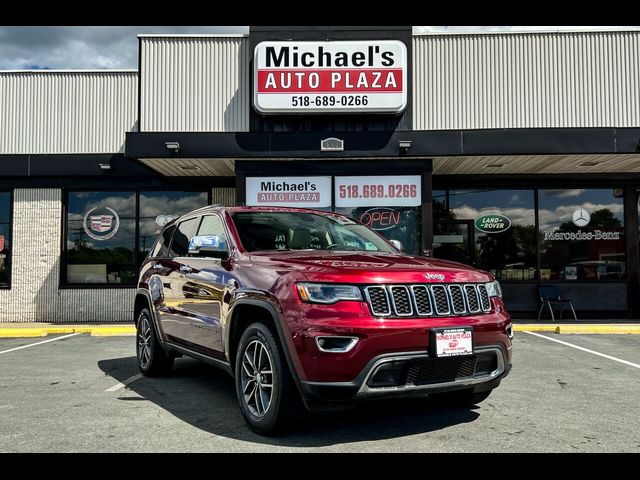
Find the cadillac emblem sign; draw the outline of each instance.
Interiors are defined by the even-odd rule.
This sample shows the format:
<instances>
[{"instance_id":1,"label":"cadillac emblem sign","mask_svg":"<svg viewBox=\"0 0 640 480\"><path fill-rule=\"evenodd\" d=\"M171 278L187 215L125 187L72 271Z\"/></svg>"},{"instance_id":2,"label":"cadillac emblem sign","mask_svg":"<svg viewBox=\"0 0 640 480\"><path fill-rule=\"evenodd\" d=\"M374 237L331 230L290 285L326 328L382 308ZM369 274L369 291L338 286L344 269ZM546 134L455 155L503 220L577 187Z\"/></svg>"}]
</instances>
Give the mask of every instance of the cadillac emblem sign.
<instances>
[{"instance_id":1,"label":"cadillac emblem sign","mask_svg":"<svg viewBox=\"0 0 640 480\"><path fill-rule=\"evenodd\" d=\"M98 241L103 241L112 238L118 231L120 222L117 213L111 207L95 207L87 212L84 217L83 225L85 233L91 238Z\"/></svg>"}]
</instances>

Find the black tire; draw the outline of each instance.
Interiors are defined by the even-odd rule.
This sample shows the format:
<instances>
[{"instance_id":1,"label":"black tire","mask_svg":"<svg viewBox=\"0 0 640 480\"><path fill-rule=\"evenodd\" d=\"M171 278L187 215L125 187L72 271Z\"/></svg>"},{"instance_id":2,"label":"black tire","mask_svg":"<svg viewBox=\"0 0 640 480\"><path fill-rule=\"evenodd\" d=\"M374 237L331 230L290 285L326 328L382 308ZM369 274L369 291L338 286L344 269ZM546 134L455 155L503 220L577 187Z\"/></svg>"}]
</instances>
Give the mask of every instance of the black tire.
<instances>
[{"instance_id":1,"label":"black tire","mask_svg":"<svg viewBox=\"0 0 640 480\"><path fill-rule=\"evenodd\" d=\"M242 413L248 425L254 432L264 435L272 435L286 430L302 417L303 409L301 400L277 337L269 327L262 323L253 323L244 331L239 342L235 362L235 380L238 399ZM250 373L255 374L252 381ZM266 366L268 361L272 367Z\"/></svg>"},{"instance_id":2,"label":"black tire","mask_svg":"<svg viewBox=\"0 0 640 480\"><path fill-rule=\"evenodd\" d=\"M434 399L439 405L446 406L453 406L464 407L476 405L487 399L493 390L489 390L481 392L474 393L472 389L461 390L434 395Z\"/></svg>"},{"instance_id":3,"label":"black tire","mask_svg":"<svg viewBox=\"0 0 640 480\"><path fill-rule=\"evenodd\" d=\"M149 377L166 375L171 371L174 362L174 358L168 355L163 349L158 340L151 314L148 308L143 308L138 317L136 324L136 354L138 366L142 374Z\"/></svg>"}]
</instances>

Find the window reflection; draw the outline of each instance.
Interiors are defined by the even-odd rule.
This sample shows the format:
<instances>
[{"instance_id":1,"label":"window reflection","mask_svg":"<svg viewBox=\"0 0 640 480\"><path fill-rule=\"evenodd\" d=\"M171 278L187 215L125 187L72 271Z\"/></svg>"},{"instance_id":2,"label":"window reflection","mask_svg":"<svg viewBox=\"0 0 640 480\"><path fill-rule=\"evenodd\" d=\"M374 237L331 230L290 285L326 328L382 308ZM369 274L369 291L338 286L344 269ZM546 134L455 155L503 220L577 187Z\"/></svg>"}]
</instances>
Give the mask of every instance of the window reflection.
<instances>
[{"instance_id":1,"label":"window reflection","mask_svg":"<svg viewBox=\"0 0 640 480\"><path fill-rule=\"evenodd\" d=\"M135 192L71 192L69 196L67 222L67 261L66 270L67 282L73 284L130 284L135 283L136 270L134 253L135 247Z\"/></svg>"},{"instance_id":2,"label":"window reflection","mask_svg":"<svg viewBox=\"0 0 640 480\"><path fill-rule=\"evenodd\" d=\"M551 189L539 191L539 235L541 243L541 280L622 280L626 278L626 261L624 215L624 207L621 189Z\"/></svg>"},{"instance_id":3,"label":"window reflection","mask_svg":"<svg viewBox=\"0 0 640 480\"><path fill-rule=\"evenodd\" d=\"M150 250L162 228L156 222L156 218L162 215L175 216L179 216L199 208L206 206L208 202L208 196L206 192L164 191L155 191L151 192L140 192L140 200L139 241L138 245L139 251L139 262L142 263L149 254Z\"/></svg>"},{"instance_id":4,"label":"window reflection","mask_svg":"<svg viewBox=\"0 0 640 480\"><path fill-rule=\"evenodd\" d=\"M70 192L68 199L67 212L69 220L82 220L87 213L97 207L109 207L115 210L120 218L135 218L135 192Z\"/></svg>"},{"instance_id":5,"label":"window reflection","mask_svg":"<svg viewBox=\"0 0 640 480\"><path fill-rule=\"evenodd\" d=\"M392 207L345 207L335 208L336 212L356 219L373 230L390 240L398 240L403 244L405 252L409 254L421 255L422 240L421 238L422 222L421 207L394 206Z\"/></svg>"},{"instance_id":6,"label":"window reflection","mask_svg":"<svg viewBox=\"0 0 640 480\"><path fill-rule=\"evenodd\" d=\"M206 192L165 191L161 192L140 192L138 209L141 215L136 218L136 204L138 195L133 191L119 192L69 192L67 204L66 271L66 280L68 284L135 284L139 265L145 258L155 241L161 229L156 222L156 217L163 215L173 215L178 216L207 205L208 196Z\"/></svg>"},{"instance_id":7,"label":"window reflection","mask_svg":"<svg viewBox=\"0 0 640 480\"><path fill-rule=\"evenodd\" d=\"M11 213L11 194L8 192L0 192L0 287L8 287L9 285L11 260L10 256L11 248L11 227L10 223Z\"/></svg>"},{"instance_id":8,"label":"window reflection","mask_svg":"<svg viewBox=\"0 0 640 480\"><path fill-rule=\"evenodd\" d=\"M536 250L534 190L461 190L439 191L435 190L433 200L434 222L434 256L467 264L489 271L499 280L532 280L536 278Z\"/></svg>"},{"instance_id":9,"label":"window reflection","mask_svg":"<svg viewBox=\"0 0 640 480\"><path fill-rule=\"evenodd\" d=\"M154 218L160 215L182 215L191 211L207 205L208 196L206 192L165 191L157 192L140 192L140 218Z\"/></svg>"}]
</instances>

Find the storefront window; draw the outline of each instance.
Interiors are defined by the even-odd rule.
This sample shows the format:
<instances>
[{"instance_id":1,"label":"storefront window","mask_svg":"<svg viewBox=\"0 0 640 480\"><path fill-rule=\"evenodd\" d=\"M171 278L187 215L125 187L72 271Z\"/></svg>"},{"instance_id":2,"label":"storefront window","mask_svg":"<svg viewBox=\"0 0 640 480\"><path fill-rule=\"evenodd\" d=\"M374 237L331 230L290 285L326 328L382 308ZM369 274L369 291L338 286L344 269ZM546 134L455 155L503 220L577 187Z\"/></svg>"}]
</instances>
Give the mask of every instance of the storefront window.
<instances>
[{"instance_id":1,"label":"storefront window","mask_svg":"<svg viewBox=\"0 0 640 480\"><path fill-rule=\"evenodd\" d=\"M135 192L71 192L68 198L67 227L67 262L66 269L67 283L74 284L96 283L101 284L135 284Z\"/></svg>"},{"instance_id":2,"label":"storefront window","mask_svg":"<svg viewBox=\"0 0 640 480\"><path fill-rule=\"evenodd\" d=\"M445 197L445 192L435 191L433 207L434 211L434 255L439 258L443 258L469 264L491 272L499 280L532 280L536 278L536 253L534 192L530 190L450 190Z\"/></svg>"},{"instance_id":3,"label":"storefront window","mask_svg":"<svg viewBox=\"0 0 640 480\"><path fill-rule=\"evenodd\" d=\"M406 253L420 255L422 251L421 177L417 175L399 176L335 177L335 211L354 218L388 239L399 240L403 245Z\"/></svg>"},{"instance_id":4,"label":"storefront window","mask_svg":"<svg viewBox=\"0 0 640 480\"><path fill-rule=\"evenodd\" d=\"M467 221L458 221L455 217L454 213L449 209L447 197L448 193L446 190L434 190L432 194L433 222L434 227L433 248L433 253L434 257L467 264L473 264L473 243L472 232Z\"/></svg>"},{"instance_id":5,"label":"storefront window","mask_svg":"<svg viewBox=\"0 0 640 480\"><path fill-rule=\"evenodd\" d=\"M541 261L540 280L550 280L586 281L591 280L622 280L626 278L626 264L624 214L622 189L552 189L539 191L539 237L541 241Z\"/></svg>"},{"instance_id":6,"label":"storefront window","mask_svg":"<svg viewBox=\"0 0 640 480\"><path fill-rule=\"evenodd\" d=\"M400 241L406 253L413 254L422 254L422 193L421 189L422 179L421 175L404 175L370 176L349 176L267 177L246 177L246 204L252 206L275 206L305 208L310 208L336 212L357 219L386 238ZM333 178L333 196L331 190Z\"/></svg>"},{"instance_id":7,"label":"storefront window","mask_svg":"<svg viewBox=\"0 0 640 480\"><path fill-rule=\"evenodd\" d=\"M67 284L120 284L131 285L135 284L139 265L146 256L160 230L156 220L159 215L178 216L191 210L207 205L207 192L140 192L127 191L125 192L68 192L67 217L66 260L65 271ZM140 217L136 216L138 197ZM138 229L138 236L136 239L136 225Z\"/></svg>"},{"instance_id":8,"label":"storefront window","mask_svg":"<svg viewBox=\"0 0 640 480\"><path fill-rule=\"evenodd\" d=\"M8 287L10 280L10 262L11 258L10 254L11 250L11 227L10 223L11 213L11 194L8 192L0 192L0 287Z\"/></svg>"}]
</instances>

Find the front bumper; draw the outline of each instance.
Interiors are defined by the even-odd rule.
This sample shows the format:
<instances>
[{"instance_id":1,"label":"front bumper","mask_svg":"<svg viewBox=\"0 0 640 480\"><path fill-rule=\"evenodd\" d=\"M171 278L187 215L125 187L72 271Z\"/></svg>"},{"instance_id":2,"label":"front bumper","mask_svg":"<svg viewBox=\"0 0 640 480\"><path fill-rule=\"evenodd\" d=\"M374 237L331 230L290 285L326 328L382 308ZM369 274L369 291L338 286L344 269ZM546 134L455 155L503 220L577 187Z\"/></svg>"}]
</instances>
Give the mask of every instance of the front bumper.
<instances>
[{"instance_id":1,"label":"front bumper","mask_svg":"<svg viewBox=\"0 0 640 480\"><path fill-rule=\"evenodd\" d=\"M510 370L511 364L506 361L508 357L500 345L489 345L476 348L473 356L463 357L431 358L425 351L382 354L373 358L352 382L323 382L301 381L302 392L308 407L313 410L339 408L356 401L379 398L419 396L431 393L437 393L472 388L477 392L485 391L497 387Z\"/></svg>"}]
</instances>

